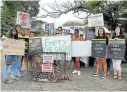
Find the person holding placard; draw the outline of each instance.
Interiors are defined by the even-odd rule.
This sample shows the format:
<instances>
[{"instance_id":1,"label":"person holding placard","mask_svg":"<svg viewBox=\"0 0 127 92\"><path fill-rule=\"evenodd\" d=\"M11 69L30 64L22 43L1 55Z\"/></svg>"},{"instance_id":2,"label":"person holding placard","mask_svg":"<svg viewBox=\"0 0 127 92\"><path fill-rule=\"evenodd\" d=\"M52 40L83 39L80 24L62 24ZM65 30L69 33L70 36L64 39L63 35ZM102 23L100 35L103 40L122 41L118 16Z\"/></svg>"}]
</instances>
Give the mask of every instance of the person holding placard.
<instances>
[{"instance_id":1,"label":"person holding placard","mask_svg":"<svg viewBox=\"0 0 127 92\"><path fill-rule=\"evenodd\" d=\"M17 55L6 55L5 61L4 72L3 76L4 80L4 83L9 84L13 82L11 81L9 81L7 77L7 74L10 64L12 68L11 69L11 78L15 80L19 80L19 79L16 75L16 65L18 61L18 59ZM11 29L13 30L10 30L7 37L13 39L18 39L18 35L16 30L15 29Z\"/></svg>"},{"instance_id":2,"label":"person holding placard","mask_svg":"<svg viewBox=\"0 0 127 92\"><path fill-rule=\"evenodd\" d=\"M114 75L112 79L116 79L121 80L122 79L121 74L121 64L122 60L112 59L114 72ZM121 39L125 39L125 36L124 36L120 27L116 27L114 35L112 38L112 39L117 40Z\"/></svg>"},{"instance_id":3,"label":"person holding placard","mask_svg":"<svg viewBox=\"0 0 127 92\"><path fill-rule=\"evenodd\" d=\"M107 67L106 58L96 58L96 73L92 76L96 76L94 77L99 76L100 64L100 62L102 62L103 70L104 74L103 74L102 78L106 78L107 71ZM98 31L98 36L94 39L106 39L105 32L106 31L102 28L101 27Z\"/></svg>"},{"instance_id":4,"label":"person holding placard","mask_svg":"<svg viewBox=\"0 0 127 92\"><path fill-rule=\"evenodd\" d=\"M74 71L71 73L78 73L79 76L81 74L80 69L80 57L73 57L74 61ZM78 29L75 29L75 33L72 38L73 41L79 41L80 40L79 31Z\"/></svg>"},{"instance_id":5,"label":"person holding placard","mask_svg":"<svg viewBox=\"0 0 127 92\"><path fill-rule=\"evenodd\" d=\"M22 77L20 70L21 72L21 66L23 61L22 60L23 56L18 56L17 69L17 76ZM24 36L23 35L21 31L21 26L20 25L16 25L15 28L16 32L17 30L18 36L18 37L20 36Z\"/></svg>"}]
</instances>

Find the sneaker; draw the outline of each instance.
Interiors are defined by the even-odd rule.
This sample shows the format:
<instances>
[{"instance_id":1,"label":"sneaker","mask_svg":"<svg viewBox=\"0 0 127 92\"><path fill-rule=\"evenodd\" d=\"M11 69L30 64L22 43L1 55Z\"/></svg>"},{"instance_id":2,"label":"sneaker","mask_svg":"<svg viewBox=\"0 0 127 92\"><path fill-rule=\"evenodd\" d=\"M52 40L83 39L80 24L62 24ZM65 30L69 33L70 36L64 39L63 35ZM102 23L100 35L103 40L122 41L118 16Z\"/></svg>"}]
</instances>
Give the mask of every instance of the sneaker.
<instances>
[{"instance_id":1,"label":"sneaker","mask_svg":"<svg viewBox=\"0 0 127 92\"><path fill-rule=\"evenodd\" d=\"M19 73L21 72L17 72L17 77L21 77L24 76Z\"/></svg>"},{"instance_id":2,"label":"sneaker","mask_svg":"<svg viewBox=\"0 0 127 92\"><path fill-rule=\"evenodd\" d=\"M73 73L79 73L77 72L79 71L75 70L71 73L75 74Z\"/></svg>"},{"instance_id":3,"label":"sneaker","mask_svg":"<svg viewBox=\"0 0 127 92\"><path fill-rule=\"evenodd\" d=\"M96 77L99 76L99 75L100 74L96 73L92 76Z\"/></svg>"},{"instance_id":4,"label":"sneaker","mask_svg":"<svg viewBox=\"0 0 127 92\"><path fill-rule=\"evenodd\" d=\"M4 80L5 85L6 84L10 84L14 82L10 80L9 80Z\"/></svg>"},{"instance_id":5,"label":"sneaker","mask_svg":"<svg viewBox=\"0 0 127 92\"><path fill-rule=\"evenodd\" d=\"M106 78L106 74L105 74L100 78L105 79Z\"/></svg>"},{"instance_id":6,"label":"sneaker","mask_svg":"<svg viewBox=\"0 0 127 92\"><path fill-rule=\"evenodd\" d=\"M18 80L20 79L14 76L12 74L11 77L13 80Z\"/></svg>"},{"instance_id":7,"label":"sneaker","mask_svg":"<svg viewBox=\"0 0 127 92\"><path fill-rule=\"evenodd\" d=\"M79 76L80 74L81 76L81 72L79 71L77 71Z\"/></svg>"}]
</instances>

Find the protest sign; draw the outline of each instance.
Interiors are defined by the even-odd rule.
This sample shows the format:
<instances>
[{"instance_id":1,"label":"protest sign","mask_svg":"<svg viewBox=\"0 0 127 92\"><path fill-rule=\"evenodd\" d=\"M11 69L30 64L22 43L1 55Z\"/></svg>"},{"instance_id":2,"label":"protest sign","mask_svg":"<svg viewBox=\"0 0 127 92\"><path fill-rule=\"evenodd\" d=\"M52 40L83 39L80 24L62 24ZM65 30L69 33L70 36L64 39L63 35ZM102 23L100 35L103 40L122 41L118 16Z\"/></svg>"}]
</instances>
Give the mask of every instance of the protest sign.
<instances>
[{"instance_id":1,"label":"protest sign","mask_svg":"<svg viewBox=\"0 0 127 92\"><path fill-rule=\"evenodd\" d=\"M69 33L74 34L75 29L78 29L80 34L80 31L83 31L83 26L63 26L62 28L64 33Z\"/></svg>"},{"instance_id":2,"label":"protest sign","mask_svg":"<svg viewBox=\"0 0 127 92\"><path fill-rule=\"evenodd\" d=\"M67 36L52 36L48 37L46 36L42 37L42 41L43 51L46 52L65 52L66 54L66 60L71 60L71 36L69 35Z\"/></svg>"},{"instance_id":3,"label":"protest sign","mask_svg":"<svg viewBox=\"0 0 127 92\"><path fill-rule=\"evenodd\" d=\"M91 45L92 45L91 41L72 41L72 57L76 57L79 56L77 57L91 56Z\"/></svg>"},{"instance_id":4,"label":"protest sign","mask_svg":"<svg viewBox=\"0 0 127 92\"><path fill-rule=\"evenodd\" d=\"M92 42L92 56L95 57L102 58L106 58L106 40L102 39L93 39Z\"/></svg>"},{"instance_id":5,"label":"protest sign","mask_svg":"<svg viewBox=\"0 0 127 92\"><path fill-rule=\"evenodd\" d=\"M31 27L30 20L30 15L27 13L19 11L17 11L17 15L16 24L22 25L20 26L23 28L30 28Z\"/></svg>"},{"instance_id":6,"label":"protest sign","mask_svg":"<svg viewBox=\"0 0 127 92\"><path fill-rule=\"evenodd\" d=\"M64 60L62 61L66 60L66 53L54 52L44 52L39 54L41 54L41 57L43 57L43 55L50 55L48 56L52 55L53 56L53 60Z\"/></svg>"},{"instance_id":7,"label":"protest sign","mask_svg":"<svg viewBox=\"0 0 127 92\"><path fill-rule=\"evenodd\" d=\"M42 33L42 23L39 21L32 21L31 24L31 31L33 32L37 32L35 33L41 35Z\"/></svg>"},{"instance_id":8,"label":"protest sign","mask_svg":"<svg viewBox=\"0 0 127 92\"><path fill-rule=\"evenodd\" d=\"M107 48L107 58L116 59L123 60L125 55L125 40L124 39L122 40L109 40Z\"/></svg>"},{"instance_id":9,"label":"protest sign","mask_svg":"<svg viewBox=\"0 0 127 92\"><path fill-rule=\"evenodd\" d=\"M25 54L28 54L29 46L29 37L25 36L19 36L18 38L21 40L25 41Z\"/></svg>"},{"instance_id":10,"label":"protest sign","mask_svg":"<svg viewBox=\"0 0 127 92\"><path fill-rule=\"evenodd\" d=\"M95 38L95 27L86 27L85 30L85 39L87 40L91 40Z\"/></svg>"},{"instance_id":11,"label":"protest sign","mask_svg":"<svg viewBox=\"0 0 127 92\"><path fill-rule=\"evenodd\" d=\"M103 14L101 13L97 14L91 15L88 17L88 27L93 27L100 26L104 26Z\"/></svg>"},{"instance_id":12,"label":"protest sign","mask_svg":"<svg viewBox=\"0 0 127 92\"><path fill-rule=\"evenodd\" d=\"M44 63L52 64L54 62L53 57L53 55L43 55L43 63L46 64Z\"/></svg>"},{"instance_id":13,"label":"protest sign","mask_svg":"<svg viewBox=\"0 0 127 92\"><path fill-rule=\"evenodd\" d=\"M25 43L25 41L18 40L6 38L3 42L3 53L7 55L24 55Z\"/></svg>"},{"instance_id":14,"label":"protest sign","mask_svg":"<svg viewBox=\"0 0 127 92\"><path fill-rule=\"evenodd\" d=\"M32 37L34 38L29 38L29 54L34 54L42 52L42 44L41 37Z\"/></svg>"},{"instance_id":15,"label":"protest sign","mask_svg":"<svg viewBox=\"0 0 127 92\"><path fill-rule=\"evenodd\" d=\"M42 72L53 72L53 65L51 64L42 64Z\"/></svg>"}]
</instances>

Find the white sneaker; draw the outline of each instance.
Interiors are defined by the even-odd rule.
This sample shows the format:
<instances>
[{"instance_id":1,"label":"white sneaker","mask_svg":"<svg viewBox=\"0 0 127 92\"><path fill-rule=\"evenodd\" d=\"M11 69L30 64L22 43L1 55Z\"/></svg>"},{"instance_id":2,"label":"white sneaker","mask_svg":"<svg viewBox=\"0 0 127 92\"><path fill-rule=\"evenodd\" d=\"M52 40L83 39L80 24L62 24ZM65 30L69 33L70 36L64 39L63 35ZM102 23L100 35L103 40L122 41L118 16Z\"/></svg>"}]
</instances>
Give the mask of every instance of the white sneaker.
<instances>
[{"instance_id":1,"label":"white sneaker","mask_svg":"<svg viewBox=\"0 0 127 92\"><path fill-rule=\"evenodd\" d=\"M24 76L20 74L20 72L17 72L17 76L20 77Z\"/></svg>"},{"instance_id":2,"label":"white sneaker","mask_svg":"<svg viewBox=\"0 0 127 92\"><path fill-rule=\"evenodd\" d=\"M81 75L81 73L82 72L78 71L78 75Z\"/></svg>"},{"instance_id":3,"label":"white sneaker","mask_svg":"<svg viewBox=\"0 0 127 92\"><path fill-rule=\"evenodd\" d=\"M18 80L20 79L16 77L11 74L11 78L14 80Z\"/></svg>"},{"instance_id":4,"label":"white sneaker","mask_svg":"<svg viewBox=\"0 0 127 92\"><path fill-rule=\"evenodd\" d=\"M77 72L79 71L75 70L71 73L75 74L73 73L79 73Z\"/></svg>"}]
</instances>

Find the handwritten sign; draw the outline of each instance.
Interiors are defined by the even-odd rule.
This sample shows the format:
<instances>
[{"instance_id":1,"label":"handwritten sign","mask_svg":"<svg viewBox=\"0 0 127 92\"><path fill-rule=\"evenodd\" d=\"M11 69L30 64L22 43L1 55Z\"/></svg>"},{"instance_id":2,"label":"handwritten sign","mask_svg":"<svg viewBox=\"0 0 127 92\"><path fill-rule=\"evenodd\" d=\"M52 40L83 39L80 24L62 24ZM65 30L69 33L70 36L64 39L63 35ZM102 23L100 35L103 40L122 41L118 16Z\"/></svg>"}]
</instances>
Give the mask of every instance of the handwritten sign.
<instances>
[{"instance_id":1,"label":"handwritten sign","mask_svg":"<svg viewBox=\"0 0 127 92\"><path fill-rule=\"evenodd\" d=\"M66 60L66 53L62 53L58 52L59 53L53 52L55 53L51 52L52 53L48 52L42 52L44 53L40 53L40 54L43 59L43 55L47 55L51 56L49 55L53 56L53 60L64 60L62 61Z\"/></svg>"},{"instance_id":2,"label":"handwritten sign","mask_svg":"<svg viewBox=\"0 0 127 92\"><path fill-rule=\"evenodd\" d=\"M93 57L104 58L106 57L106 40L98 39L93 39L92 42L92 55Z\"/></svg>"},{"instance_id":3,"label":"handwritten sign","mask_svg":"<svg viewBox=\"0 0 127 92\"><path fill-rule=\"evenodd\" d=\"M86 27L85 30L85 39L87 40L91 40L95 38L95 27Z\"/></svg>"},{"instance_id":4,"label":"handwritten sign","mask_svg":"<svg viewBox=\"0 0 127 92\"><path fill-rule=\"evenodd\" d=\"M35 37L33 38L29 38L29 54L34 54L42 52L42 42L40 37L36 38Z\"/></svg>"},{"instance_id":5,"label":"handwritten sign","mask_svg":"<svg viewBox=\"0 0 127 92\"><path fill-rule=\"evenodd\" d=\"M52 64L54 60L53 59L53 55L43 55L43 63L46 64L44 63Z\"/></svg>"},{"instance_id":6,"label":"handwritten sign","mask_svg":"<svg viewBox=\"0 0 127 92\"><path fill-rule=\"evenodd\" d=\"M53 72L53 68L52 64L42 64L42 72Z\"/></svg>"},{"instance_id":7,"label":"handwritten sign","mask_svg":"<svg viewBox=\"0 0 127 92\"><path fill-rule=\"evenodd\" d=\"M19 11L17 11L17 15L16 24L18 24L22 26L22 28L30 28L31 27L30 22L30 15L27 13Z\"/></svg>"},{"instance_id":8,"label":"handwritten sign","mask_svg":"<svg viewBox=\"0 0 127 92\"><path fill-rule=\"evenodd\" d=\"M88 26L91 27L100 26L104 26L104 23L103 14L101 13L97 14L91 15L88 17Z\"/></svg>"},{"instance_id":9,"label":"handwritten sign","mask_svg":"<svg viewBox=\"0 0 127 92\"><path fill-rule=\"evenodd\" d=\"M69 35L67 36L55 36L45 37L47 36L43 37L42 36L42 41L43 51L46 52L65 52L66 54L66 60L71 60L71 36Z\"/></svg>"},{"instance_id":10,"label":"handwritten sign","mask_svg":"<svg viewBox=\"0 0 127 92\"><path fill-rule=\"evenodd\" d=\"M107 45L108 50L107 51L107 58L116 59L124 60L122 59L124 59L125 51L125 40L124 39L122 40L109 40L108 47Z\"/></svg>"},{"instance_id":11,"label":"handwritten sign","mask_svg":"<svg viewBox=\"0 0 127 92\"><path fill-rule=\"evenodd\" d=\"M12 39L6 38L3 43L3 53L7 55L24 55L25 43L25 41L23 41Z\"/></svg>"},{"instance_id":12,"label":"handwritten sign","mask_svg":"<svg viewBox=\"0 0 127 92\"><path fill-rule=\"evenodd\" d=\"M17 37L21 40L25 41L25 54L28 54L29 46L29 37L21 36Z\"/></svg>"}]
</instances>

